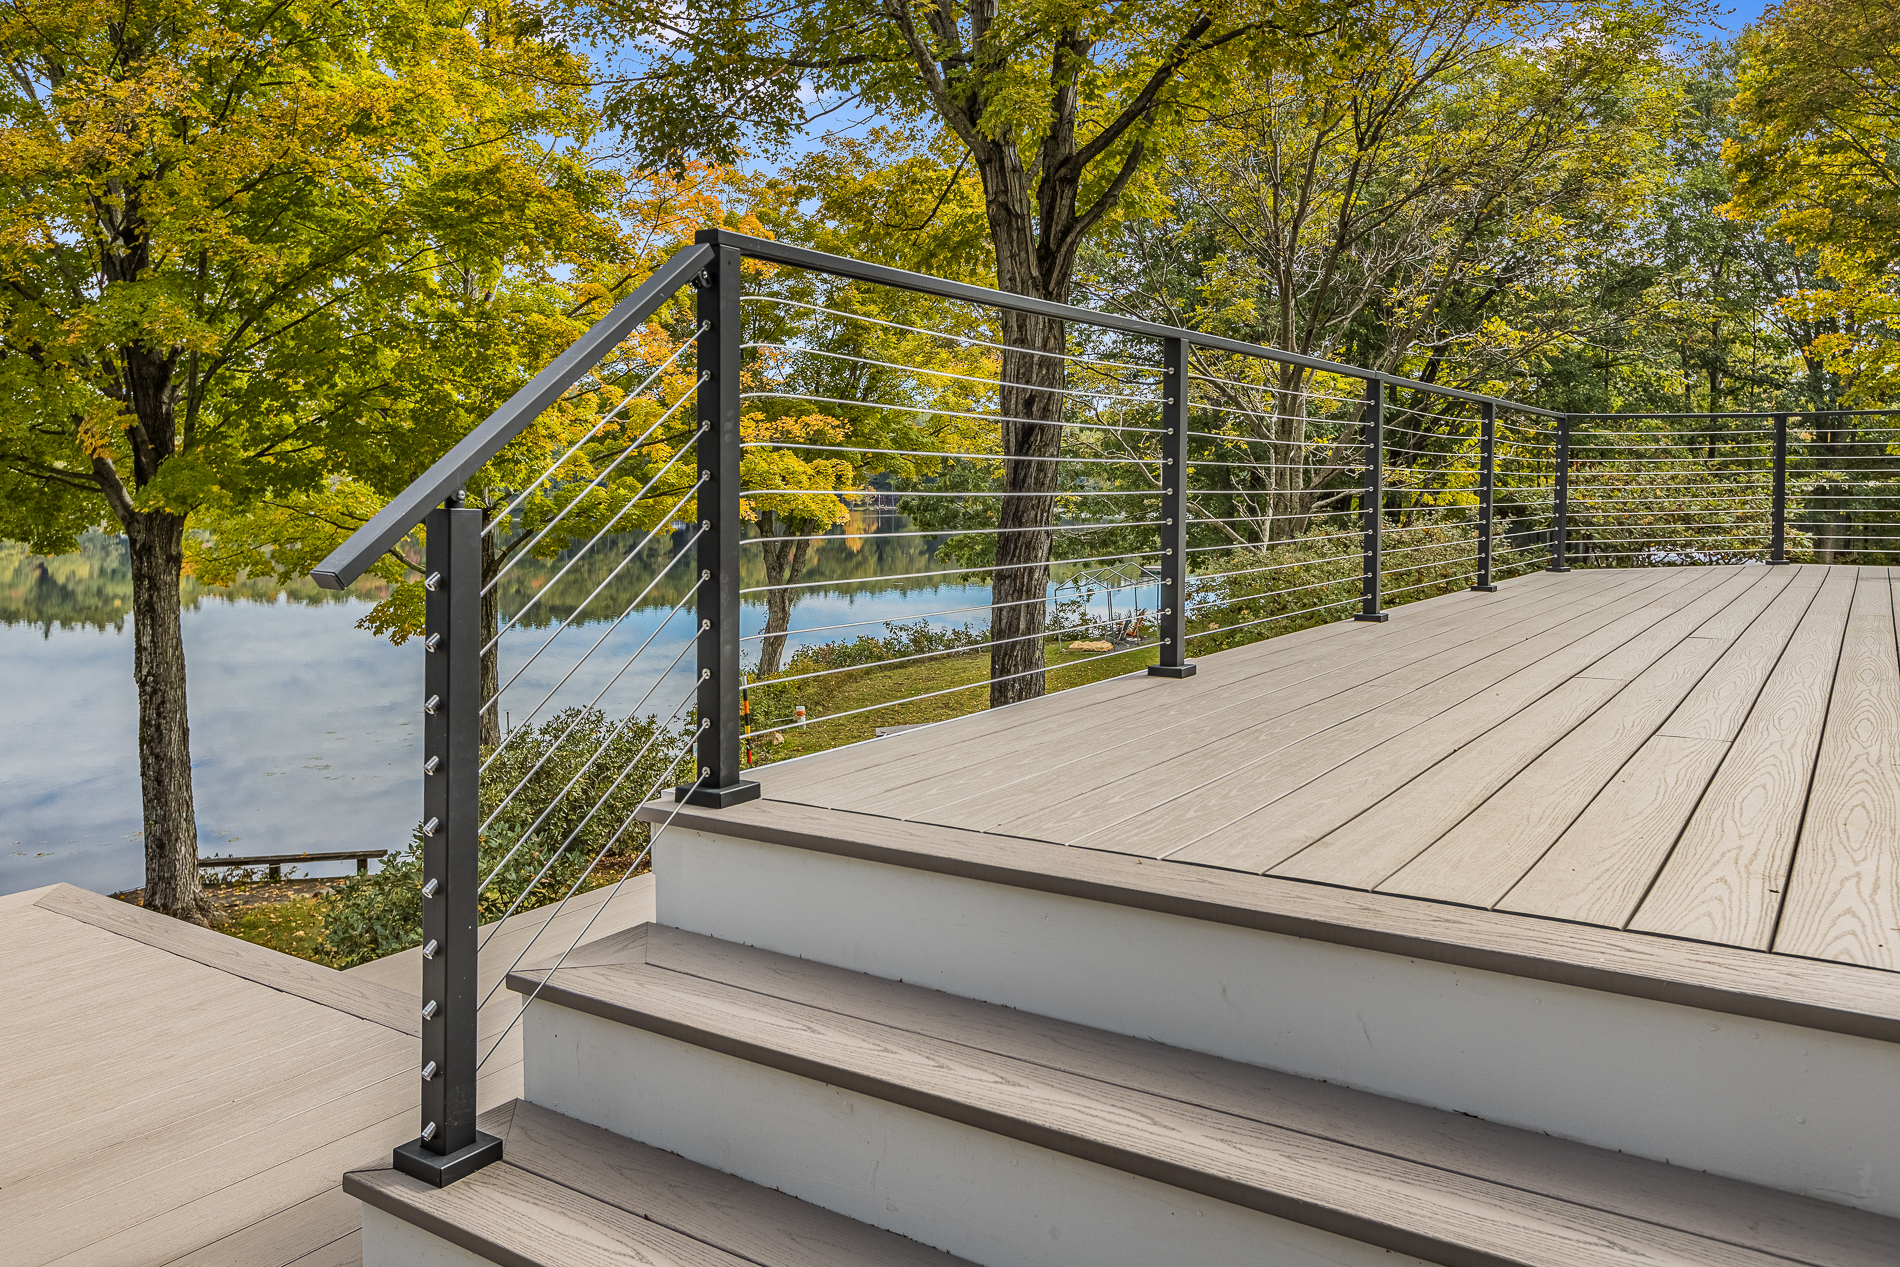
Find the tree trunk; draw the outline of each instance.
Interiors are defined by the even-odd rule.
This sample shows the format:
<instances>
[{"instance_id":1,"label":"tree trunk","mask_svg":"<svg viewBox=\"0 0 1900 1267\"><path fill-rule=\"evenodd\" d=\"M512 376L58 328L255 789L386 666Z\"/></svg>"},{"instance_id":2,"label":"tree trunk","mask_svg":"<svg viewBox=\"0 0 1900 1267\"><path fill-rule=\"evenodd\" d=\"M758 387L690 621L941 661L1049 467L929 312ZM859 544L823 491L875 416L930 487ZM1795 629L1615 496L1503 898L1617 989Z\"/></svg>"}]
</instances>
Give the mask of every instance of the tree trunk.
<instances>
[{"instance_id":1,"label":"tree trunk","mask_svg":"<svg viewBox=\"0 0 1900 1267\"><path fill-rule=\"evenodd\" d=\"M1045 692L1043 634L1046 622L1045 599L1050 570L1054 495L1058 480L1062 428L1046 424L1060 421L1064 399L1059 390L1065 384L1065 362L1058 356L1035 353L1065 351L1065 323L1040 317L1004 312L999 400L1004 444L1004 496L1000 514L992 587L991 708L1041 696Z\"/></svg>"},{"instance_id":2,"label":"tree trunk","mask_svg":"<svg viewBox=\"0 0 1900 1267\"><path fill-rule=\"evenodd\" d=\"M767 587L767 617L763 632L758 670L759 675L767 676L779 673L792 609L796 601L796 592L782 587L799 583L810 555L811 537L799 537L788 541L766 540L762 546ZM761 536L768 538L791 535L808 526L800 521L780 520L774 512L765 512L761 517Z\"/></svg>"},{"instance_id":3,"label":"tree trunk","mask_svg":"<svg viewBox=\"0 0 1900 1267\"><path fill-rule=\"evenodd\" d=\"M139 747L145 847L145 905L152 910L200 924L208 923L213 909L203 896L197 864L197 835L191 773L186 667L182 637L180 587L186 517L161 511L128 511L121 519L127 534L133 587L134 675L139 704Z\"/></svg>"}]
</instances>

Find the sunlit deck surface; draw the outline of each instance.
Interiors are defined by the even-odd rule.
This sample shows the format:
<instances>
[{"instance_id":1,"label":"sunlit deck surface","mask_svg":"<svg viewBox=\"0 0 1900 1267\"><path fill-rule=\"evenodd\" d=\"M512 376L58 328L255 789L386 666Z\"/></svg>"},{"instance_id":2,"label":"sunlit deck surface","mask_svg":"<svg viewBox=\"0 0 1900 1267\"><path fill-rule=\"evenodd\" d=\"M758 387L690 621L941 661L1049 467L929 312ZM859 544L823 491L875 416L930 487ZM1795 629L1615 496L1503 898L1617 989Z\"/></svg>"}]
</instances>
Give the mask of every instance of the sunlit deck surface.
<instances>
[{"instance_id":1,"label":"sunlit deck surface","mask_svg":"<svg viewBox=\"0 0 1900 1267\"><path fill-rule=\"evenodd\" d=\"M0 896L0 959L10 972L11 998L0 1018L0 1080L8 1130L0 1157L0 1259L9 1267L60 1264L75 1267L352 1267L361 1262L359 1203L339 1188L345 1170L387 1164L391 1148L416 1136L421 977L418 949L339 972L66 885ZM591 921L590 938L633 926L653 917L652 878L641 876L606 903L608 889L579 896L550 923L550 906L512 920L480 967L484 994L547 924L531 955L554 957ZM501 989L479 1013L480 1051L495 1049L477 1084L481 1108L508 1103L523 1091L519 994Z\"/></svg>"},{"instance_id":2,"label":"sunlit deck surface","mask_svg":"<svg viewBox=\"0 0 1900 1267\"><path fill-rule=\"evenodd\" d=\"M1257 876L1611 930L1663 950L1669 938L1887 970L1900 968L1900 678L1892 580L1886 568L1758 565L1542 572L1504 582L1496 594L1460 593L1402 607L1385 624L1339 623L1200 658L1198 675L1182 682L1136 675L758 770L767 802L721 815L688 814L682 825L811 816L784 803L848 812L837 825L902 822L1137 857L1181 867Z\"/></svg>"}]
</instances>

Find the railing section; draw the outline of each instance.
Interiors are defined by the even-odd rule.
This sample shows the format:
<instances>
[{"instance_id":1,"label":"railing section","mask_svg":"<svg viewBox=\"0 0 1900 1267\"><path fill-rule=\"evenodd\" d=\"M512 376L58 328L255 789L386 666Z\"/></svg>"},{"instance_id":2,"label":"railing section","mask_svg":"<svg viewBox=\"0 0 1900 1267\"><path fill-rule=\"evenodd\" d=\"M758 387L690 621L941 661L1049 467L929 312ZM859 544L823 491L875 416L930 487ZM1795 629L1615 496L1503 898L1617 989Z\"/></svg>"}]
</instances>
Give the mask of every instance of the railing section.
<instances>
[{"instance_id":1,"label":"railing section","mask_svg":"<svg viewBox=\"0 0 1900 1267\"><path fill-rule=\"evenodd\" d=\"M1192 655L1325 620L1384 617L1390 603L1495 582L1563 556L1563 421L1547 411L1254 345L706 231L319 567L319 583L340 588L420 526L426 558L424 815L421 824L424 991L419 1137L395 1151L399 1169L442 1185L500 1157L501 1143L476 1131L477 1079L510 1039L528 1000L478 1039L476 1013L500 999L510 970L559 966L623 885L645 869L660 832L635 814L645 802L731 806L757 796L756 766L893 725L915 724L1138 667L1171 679L1194 674ZM1007 345L1004 328L1041 330L1033 351Z\"/></svg>"}]
</instances>

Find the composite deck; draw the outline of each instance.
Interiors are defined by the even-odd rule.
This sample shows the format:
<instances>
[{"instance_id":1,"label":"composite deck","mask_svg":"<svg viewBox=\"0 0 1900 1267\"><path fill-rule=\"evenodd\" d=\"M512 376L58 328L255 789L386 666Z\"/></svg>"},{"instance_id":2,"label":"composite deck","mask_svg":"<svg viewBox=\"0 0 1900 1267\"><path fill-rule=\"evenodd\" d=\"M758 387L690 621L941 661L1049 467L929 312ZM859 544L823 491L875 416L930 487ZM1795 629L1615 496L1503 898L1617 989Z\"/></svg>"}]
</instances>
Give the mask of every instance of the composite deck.
<instances>
[{"instance_id":1,"label":"composite deck","mask_svg":"<svg viewBox=\"0 0 1900 1267\"><path fill-rule=\"evenodd\" d=\"M1694 567L1540 573L1505 582L1495 594L1461 593L1402 607L1384 624L1334 624L1206 657L1187 681L1132 676L758 770L768 801L745 815L766 822L775 804L846 812L862 825L878 819L1284 880L1838 964L1900 970L1900 650L1896 641L1895 580L1885 568L1806 566Z\"/></svg>"},{"instance_id":2,"label":"composite deck","mask_svg":"<svg viewBox=\"0 0 1900 1267\"><path fill-rule=\"evenodd\" d=\"M360 1262L360 1204L340 1190L345 1170L387 1163L391 1148L416 1135L420 971L415 950L340 973L65 885L0 897L0 959L9 969L10 1000L0 1017L0 1089L8 1130L0 1155L0 1260L12 1267L63 1264L88 1267L349 1267ZM652 919L653 885L645 876L595 915L607 890L576 898L540 939L557 954L591 919L590 939ZM508 1104L522 1091L520 1027L516 1025L484 1069L477 1089L482 1108ZM486 991L553 912L550 906L511 922L481 966ZM518 1014L523 996L501 989L479 1016L484 1051Z\"/></svg>"}]
</instances>

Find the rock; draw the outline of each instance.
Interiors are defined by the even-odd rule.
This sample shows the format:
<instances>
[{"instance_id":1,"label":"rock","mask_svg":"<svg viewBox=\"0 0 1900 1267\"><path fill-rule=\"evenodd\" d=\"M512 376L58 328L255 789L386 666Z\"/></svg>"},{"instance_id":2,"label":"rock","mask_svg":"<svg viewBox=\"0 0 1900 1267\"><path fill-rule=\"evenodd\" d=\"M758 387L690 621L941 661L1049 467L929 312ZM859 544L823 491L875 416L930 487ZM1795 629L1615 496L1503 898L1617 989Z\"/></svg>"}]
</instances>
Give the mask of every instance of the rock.
<instances>
[{"instance_id":1,"label":"rock","mask_svg":"<svg viewBox=\"0 0 1900 1267\"><path fill-rule=\"evenodd\" d=\"M1095 641L1077 641L1070 643L1068 649L1073 652L1084 652L1099 653L1113 650L1113 644L1103 640Z\"/></svg>"},{"instance_id":2,"label":"rock","mask_svg":"<svg viewBox=\"0 0 1900 1267\"><path fill-rule=\"evenodd\" d=\"M782 745L787 741L780 731L774 731L769 733L769 742L775 746Z\"/></svg>"}]
</instances>

